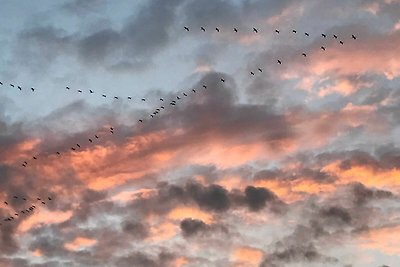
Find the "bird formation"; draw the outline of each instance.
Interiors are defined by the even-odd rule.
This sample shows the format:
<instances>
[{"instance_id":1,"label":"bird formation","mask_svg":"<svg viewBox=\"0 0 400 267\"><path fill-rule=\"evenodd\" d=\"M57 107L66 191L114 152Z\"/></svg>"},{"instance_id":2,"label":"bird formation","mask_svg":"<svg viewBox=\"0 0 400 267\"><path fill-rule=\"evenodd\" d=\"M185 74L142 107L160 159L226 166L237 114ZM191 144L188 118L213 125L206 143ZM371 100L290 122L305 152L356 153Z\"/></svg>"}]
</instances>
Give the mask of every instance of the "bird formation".
<instances>
[{"instance_id":1,"label":"bird formation","mask_svg":"<svg viewBox=\"0 0 400 267\"><path fill-rule=\"evenodd\" d=\"M320 46L321 51L326 51L327 47L326 45L321 45L323 46ZM305 58L309 55L306 52L302 52L301 55L304 59ZM256 72L257 71L251 70L250 73L251 76L255 76ZM276 63L281 65L283 63L281 59L277 59ZM352 39L356 40L358 38L354 35L352 35ZM263 69L259 67L258 70L258 72L263 72ZM322 34L320 35L324 38L327 38L326 34ZM339 44L343 45L345 43L341 40L340 39ZM333 35L333 38L337 39L338 37L337 35ZM275 30L277 31L275 32L279 34L280 32L279 30ZM297 31L295 30L293 30L293 33L297 33ZM304 34L307 36L309 36L309 34L307 33Z\"/></svg>"},{"instance_id":2,"label":"bird formation","mask_svg":"<svg viewBox=\"0 0 400 267\"><path fill-rule=\"evenodd\" d=\"M37 202L42 205L47 205L48 202L53 200L53 198L49 196L46 198L42 198L38 197L35 199L22 196L18 196L14 195L12 199L14 201L22 201L23 204L27 203L29 198L31 203L29 207L15 209L17 208L12 207L15 205L11 205L11 201L4 201L3 204L4 207L14 209L13 213L6 217L0 222L0 226L2 226L9 222L15 222L16 219L21 217L22 216L28 216L32 214L37 208L37 207L34 202Z\"/></svg>"},{"instance_id":3,"label":"bird formation","mask_svg":"<svg viewBox=\"0 0 400 267\"><path fill-rule=\"evenodd\" d=\"M85 144L89 144L93 143L98 140L105 137L103 133L103 135L101 135L97 133L88 137L87 138L84 143L80 142L75 144L71 146L69 150L73 151L77 151L81 149L84 145ZM33 156L31 159L32 161L36 161L47 156L49 153L45 153L47 154L42 154ZM51 152L50 155L62 156L62 155L67 153L64 149L64 151L59 150L52 153ZM25 168L29 166L30 162L26 159L21 165ZM113 127L109 127L109 132L110 134L114 134L115 130Z\"/></svg>"}]
</instances>

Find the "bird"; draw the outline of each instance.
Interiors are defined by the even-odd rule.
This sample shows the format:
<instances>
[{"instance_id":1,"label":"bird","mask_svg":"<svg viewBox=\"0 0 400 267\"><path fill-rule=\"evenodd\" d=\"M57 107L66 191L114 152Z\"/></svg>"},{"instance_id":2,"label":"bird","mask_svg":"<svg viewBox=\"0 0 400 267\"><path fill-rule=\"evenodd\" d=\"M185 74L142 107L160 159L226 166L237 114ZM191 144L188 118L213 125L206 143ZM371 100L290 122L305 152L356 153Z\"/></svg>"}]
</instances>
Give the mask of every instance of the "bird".
<instances>
[{"instance_id":1,"label":"bird","mask_svg":"<svg viewBox=\"0 0 400 267\"><path fill-rule=\"evenodd\" d=\"M82 147L78 144L76 144L78 148Z\"/></svg>"},{"instance_id":2,"label":"bird","mask_svg":"<svg viewBox=\"0 0 400 267\"><path fill-rule=\"evenodd\" d=\"M20 164L24 167L26 167L26 165L24 164Z\"/></svg>"},{"instance_id":3,"label":"bird","mask_svg":"<svg viewBox=\"0 0 400 267\"><path fill-rule=\"evenodd\" d=\"M18 199L18 196L13 196L14 199Z\"/></svg>"},{"instance_id":4,"label":"bird","mask_svg":"<svg viewBox=\"0 0 400 267\"><path fill-rule=\"evenodd\" d=\"M255 74L255 73L251 71L250 74L254 76Z\"/></svg>"},{"instance_id":5,"label":"bird","mask_svg":"<svg viewBox=\"0 0 400 267\"><path fill-rule=\"evenodd\" d=\"M256 33L258 33L258 30L254 27L253 26L253 31Z\"/></svg>"},{"instance_id":6,"label":"bird","mask_svg":"<svg viewBox=\"0 0 400 267\"><path fill-rule=\"evenodd\" d=\"M174 103L170 103L170 105L177 105Z\"/></svg>"},{"instance_id":7,"label":"bird","mask_svg":"<svg viewBox=\"0 0 400 267\"><path fill-rule=\"evenodd\" d=\"M344 43L343 41L339 41L339 42L342 46Z\"/></svg>"},{"instance_id":8,"label":"bird","mask_svg":"<svg viewBox=\"0 0 400 267\"><path fill-rule=\"evenodd\" d=\"M98 139L99 139L98 135L95 135L95 138Z\"/></svg>"},{"instance_id":9,"label":"bird","mask_svg":"<svg viewBox=\"0 0 400 267\"><path fill-rule=\"evenodd\" d=\"M33 93L35 90L32 86L31 89Z\"/></svg>"},{"instance_id":10,"label":"bird","mask_svg":"<svg viewBox=\"0 0 400 267\"><path fill-rule=\"evenodd\" d=\"M95 91L89 90L89 91L92 95L94 92Z\"/></svg>"},{"instance_id":11,"label":"bird","mask_svg":"<svg viewBox=\"0 0 400 267\"><path fill-rule=\"evenodd\" d=\"M154 115L153 114L150 115L153 119Z\"/></svg>"},{"instance_id":12,"label":"bird","mask_svg":"<svg viewBox=\"0 0 400 267\"><path fill-rule=\"evenodd\" d=\"M306 36L310 36L309 35L306 31L305 34Z\"/></svg>"},{"instance_id":13,"label":"bird","mask_svg":"<svg viewBox=\"0 0 400 267\"><path fill-rule=\"evenodd\" d=\"M130 96L126 97L130 100L133 98Z\"/></svg>"},{"instance_id":14,"label":"bird","mask_svg":"<svg viewBox=\"0 0 400 267\"><path fill-rule=\"evenodd\" d=\"M203 88L206 89L208 87L205 85L203 85Z\"/></svg>"},{"instance_id":15,"label":"bird","mask_svg":"<svg viewBox=\"0 0 400 267\"><path fill-rule=\"evenodd\" d=\"M14 85L12 84L9 85L12 87L14 87Z\"/></svg>"},{"instance_id":16,"label":"bird","mask_svg":"<svg viewBox=\"0 0 400 267\"><path fill-rule=\"evenodd\" d=\"M297 31L296 30L292 30L293 33L297 33Z\"/></svg>"},{"instance_id":17,"label":"bird","mask_svg":"<svg viewBox=\"0 0 400 267\"><path fill-rule=\"evenodd\" d=\"M102 97L106 98L106 95L104 94L102 94Z\"/></svg>"},{"instance_id":18,"label":"bird","mask_svg":"<svg viewBox=\"0 0 400 267\"><path fill-rule=\"evenodd\" d=\"M110 130L114 130L114 128L112 127L110 127Z\"/></svg>"},{"instance_id":19,"label":"bird","mask_svg":"<svg viewBox=\"0 0 400 267\"><path fill-rule=\"evenodd\" d=\"M160 109L158 108L155 110L160 111Z\"/></svg>"},{"instance_id":20,"label":"bird","mask_svg":"<svg viewBox=\"0 0 400 267\"><path fill-rule=\"evenodd\" d=\"M178 95L177 98L179 101L181 99Z\"/></svg>"},{"instance_id":21,"label":"bird","mask_svg":"<svg viewBox=\"0 0 400 267\"><path fill-rule=\"evenodd\" d=\"M195 93L196 93L196 90L194 89L191 90Z\"/></svg>"},{"instance_id":22,"label":"bird","mask_svg":"<svg viewBox=\"0 0 400 267\"><path fill-rule=\"evenodd\" d=\"M114 131L110 130L110 133L113 134L114 134Z\"/></svg>"},{"instance_id":23,"label":"bird","mask_svg":"<svg viewBox=\"0 0 400 267\"><path fill-rule=\"evenodd\" d=\"M143 101L146 101L146 99L144 98L140 99Z\"/></svg>"},{"instance_id":24,"label":"bird","mask_svg":"<svg viewBox=\"0 0 400 267\"><path fill-rule=\"evenodd\" d=\"M184 29L187 31L189 31L189 28L185 26Z\"/></svg>"},{"instance_id":25,"label":"bird","mask_svg":"<svg viewBox=\"0 0 400 267\"><path fill-rule=\"evenodd\" d=\"M160 98L160 101L164 101L164 99L162 98Z\"/></svg>"},{"instance_id":26,"label":"bird","mask_svg":"<svg viewBox=\"0 0 400 267\"><path fill-rule=\"evenodd\" d=\"M321 36L325 38L326 38L326 34L322 33Z\"/></svg>"},{"instance_id":27,"label":"bird","mask_svg":"<svg viewBox=\"0 0 400 267\"><path fill-rule=\"evenodd\" d=\"M215 28L217 32L220 32L219 28Z\"/></svg>"},{"instance_id":28,"label":"bird","mask_svg":"<svg viewBox=\"0 0 400 267\"><path fill-rule=\"evenodd\" d=\"M207 30L203 27L201 27L201 30L204 32Z\"/></svg>"},{"instance_id":29,"label":"bird","mask_svg":"<svg viewBox=\"0 0 400 267\"><path fill-rule=\"evenodd\" d=\"M114 96L114 99L118 99L118 97L116 96Z\"/></svg>"},{"instance_id":30,"label":"bird","mask_svg":"<svg viewBox=\"0 0 400 267\"><path fill-rule=\"evenodd\" d=\"M40 199L42 198L37 198L38 201L42 200Z\"/></svg>"},{"instance_id":31,"label":"bird","mask_svg":"<svg viewBox=\"0 0 400 267\"><path fill-rule=\"evenodd\" d=\"M18 86L18 88L21 92L22 89L21 86Z\"/></svg>"},{"instance_id":32,"label":"bird","mask_svg":"<svg viewBox=\"0 0 400 267\"><path fill-rule=\"evenodd\" d=\"M186 97L187 97L187 94L185 93L182 94Z\"/></svg>"},{"instance_id":33,"label":"bird","mask_svg":"<svg viewBox=\"0 0 400 267\"><path fill-rule=\"evenodd\" d=\"M50 197L48 197L48 200L51 201L53 199Z\"/></svg>"},{"instance_id":34,"label":"bird","mask_svg":"<svg viewBox=\"0 0 400 267\"><path fill-rule=\"evenodd\" d=\"M237 33L239 31L237 30L239 29L235 28L232 30Z\"/></svg>"},{"instance_id":35,"label":"bird","mask_svg":"<svg viewBox=\"0 0 400 267\"><path fill-rule=\"evenodd\" d=\"M32 157L34 158L32 159L37 160L37 157L35 156Z\"/></svg>"},{"instance_id":36,"label":"bird","mask_svg":"<svg viewBox=\"0 0 400 267\"><path fill-rule=\"evenodd\" d=\"M352 34L352 37L355 41L357 39L355 35Z\"/></svg>"},{"instance_id":37,"label":"bird","mask_svg":"<svg viewBox=\"0 0 400 267\"><path fill-rule=\"evenodd\" d=\"M278 35L280 32L277 28L275 31Z\"/></svg>"},{"instance_id":38,"label":"bird","mask_svg":"<svg viewBox=\"0 0 400 267\"><path fill-rule=\"evenodd\" d=\"M82 90L78 90L79 93L82 93Z\"/></svg>"},{"instance_id":39,"label":"bird","mask_svg":"<svg viewBox=\"0 0 400 267\"><path fill-rule=\"evenodd\" d=\"M333 36L336 40L338 37L338 36L334 34Z\"/></svg>"},{"instance_id":40,"label":"bird","mask_svg":"<svg viewBox=\"0 0 400 267\"><path fill-rule=\"evenodd\" d=\"M44 205L46 204L44 201L40 202Z\"/></svg>"},{"instance_id":41,"label":"bird","mask_svg":"<svg viewBox=\"0 0 400 267\"><path fill-rule=\"evenodd\" d=\"M76 149L72 147L71 150L75 151Z\"/></svg>"},{"instance_id":42,"label":"bird","mask_svg":"<svg viewBox=\"0 0 400 267\"><path fill-rule=\"evenodd\" d=\"M321 49L324 51L327 49L323 46L321 46Z\"/></svg>"},{"instance_id":43,"label":"bird","mask_svg":"<svg viewBox=\"0 0 400 267\"><path fill-rule=\"evenodd\" d=\"M60 152L56 152L57 155L60 155Z\"/></svg>"},{"instance_id":44,"label":"bird","mask_svg":"<svg viewBox=\"0 0 400 267\"><path fill-rule=\"evenodd\" d=\"M305 58L307 56L306 53L302 53L302 54Z\"/></svg>"},{"instance_id":45,"label":"bird","mask_svg":"<svg viewBox=\"0 0 400 267\"><path fill-rule=\"evenodd\" d=\"M161 106L161 109L165 109L165 107L163 106Z\"/></svg>"},{"instance_id":46,"label":"bird","mask_svg":"<svg viewBox=\"0 0 400 267\"><path fill-rule=\"evenodd\" d=\"M70 90L70 87L66 86L66 89L69 90Z\"/></svg>"},{"instance_id":47,"label":"bird","mask_svg":"<svg viewBox=\"0 0 400 267\"><path fill-rule=\"evenodd\" d=\"M26 198L25 197L21 198L25 201L26 201Z\"/></svg>"},{"instance_id":48,"label":"bird","mask_svg":"<svg viewBox=\"0 0 400 267\"><path fill-rule=\"evenodd\" d=\"M225 79L221 78L221 81L224 82L225 82Z\"/></svg>"},{"instance_id":49,"label":"bird","mask_svg":"<svg viewBox=\"0 0 400 267\"><path fill-rule=\"evenodd\" d=\"M139 119L139 122L143 122L143 120L141 119Z\"/></svg>"},{"instance_id":50,"label":"bird","mask_svg":"<svg viewBox=\"0 0 400 267\"><path fill-rule=\"evenodd\" d=\"M0 85L4 85L3 84L0 80Z\"/></svg>"},{"instance_id":51,"label":"bird","mask_svg":"<svg viewBox=\"0 0 400 267\"><path fill-rule=\"evenodd\" d=\"M90 139L88 139L91 144L93 142L93 140L89 138Z\"/></svg>"},{"instance_id":52,"label":"bird","mask_svg":"<svg viewBox=\"0 0 400 267\"><path fill-rule=\"evenodd\" d=\"M278 65L279 64L282 64L281 60L277 60Z\"/></svg>"},{"instance_id":53,"label":"bird","mask_svg":"<svg viewBox=\"0 0 400 267\"><path fill-rule=\"evenodd\" d=\"M264 71L260 68L257 69L261 72L262 72Z\"/></svg>"},{"instance_id":54,"label":"bird","mask_svg":"<svg viewBox=\"0 0 400 267\"><path fill-rule=\"evenodd\" d=\"M8 205L8 202L5 201L4 204Z\"/></svg>"}]
</instances>

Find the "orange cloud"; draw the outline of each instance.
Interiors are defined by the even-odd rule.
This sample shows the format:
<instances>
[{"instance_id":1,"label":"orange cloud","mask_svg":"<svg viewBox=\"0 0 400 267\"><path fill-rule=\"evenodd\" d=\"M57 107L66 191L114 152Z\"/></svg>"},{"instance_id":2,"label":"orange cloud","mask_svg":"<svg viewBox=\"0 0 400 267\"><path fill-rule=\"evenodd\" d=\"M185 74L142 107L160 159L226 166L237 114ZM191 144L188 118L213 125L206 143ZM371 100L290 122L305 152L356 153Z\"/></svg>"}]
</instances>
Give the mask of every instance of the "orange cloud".
<instances>
[{"instance_id":1,"label":"orange cloud","mask_svg":"<svg viewBox=\"0 0 400 267\"><path fill-rule=\"evenodd\" d=\"M204 212L199 209L191 207L177 207L170 211L167 216L168 219L180 221L186 218L190 218L197 219L201 220L208 224L212 223L213 219L212 215L208 213Z\"/></svg>"},{"instance_id":2,"label":"orange cloud","mask_svg":"<svg viewBox=\"0 0 400 267\"><path fill-rule=\"evenodd\" d=\"M235 266L257 266L260 262L262 258L263 252L257 249L249 247L239 247L234 249L232 255L231 254L231 259L236 262Z\"/></svg>"},{"instance_id":3,"label":"orange cloud","mask_svg":"<svg viewBox=\"0 0 400 267\"><path fill-rule=\"evenodd\" d=\"M391 255L395 256L400 255L400 239L398 238L400 234L400 225L395 227L378 229L373 229L362 235L359 238L360 247L364 249L373 250L377 250L387 255Z\"/></svg>"},{"instance_id":4,"label":"orange cloud","mask_svg":"<svg viewBox=\"0 0 400 267\"><path fill-rule=\"evenodd\" d=\"M42 225L46 225L60 223L65 221L69 219L72 215L72 211L60 212L56 211L54 212L44 209L41 210L36 212L32 214L25 220L19 225L18 230L20 232L25 232L34 227L36 227Z\"/></svg>"},{"instance_id":5,"label":"orange cloud","mask_svg":"<svg viewBox=\"0 0 400 267\"><path fill-rule=\"evenodd\" d=\"M95 245L97 242L97 240L83 237L76 237L72 242L66 243L65 242L64 246L67 250L74 251L81 250L81 249Z\"/></svg>"}]
</instances>

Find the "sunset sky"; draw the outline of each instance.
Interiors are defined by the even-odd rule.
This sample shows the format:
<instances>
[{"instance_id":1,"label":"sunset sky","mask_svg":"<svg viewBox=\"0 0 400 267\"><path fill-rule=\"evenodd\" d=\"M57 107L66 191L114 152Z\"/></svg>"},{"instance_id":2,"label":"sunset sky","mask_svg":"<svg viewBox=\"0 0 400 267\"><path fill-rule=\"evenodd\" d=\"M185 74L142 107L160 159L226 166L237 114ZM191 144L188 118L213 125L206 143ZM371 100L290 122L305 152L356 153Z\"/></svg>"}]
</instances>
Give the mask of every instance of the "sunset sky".
<instances>
[{"instance_id":1,"label":"sunset sky","mask_svg":"<svg viewBox=\"0 0 400 267\"><path fill-rule=\"evenodd\" d=\"M151 0L129 1L83 0L57 1L50 0L17 1L1 0L0 48L0 165L0 267L40 266L249 267L395 267L400 265L400 0ZM31 205L38 207L32 213L20 214ZM153 119L150 115L157 107L161 110ZM46 200L45 206L36 199Z\"/></svg>"}]
</instances>

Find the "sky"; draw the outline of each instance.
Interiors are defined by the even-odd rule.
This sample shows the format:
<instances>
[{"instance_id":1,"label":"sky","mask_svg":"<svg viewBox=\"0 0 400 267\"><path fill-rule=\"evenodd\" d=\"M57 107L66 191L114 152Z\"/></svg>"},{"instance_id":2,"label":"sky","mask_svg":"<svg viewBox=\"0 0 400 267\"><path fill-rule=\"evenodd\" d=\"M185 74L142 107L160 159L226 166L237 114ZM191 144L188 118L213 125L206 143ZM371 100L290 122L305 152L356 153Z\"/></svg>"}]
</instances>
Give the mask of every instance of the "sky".
<instances>
[{"instance_id":1,"label":"sky","mask_svg":"<svg viewBox=\"0 0 400 267\"><path fill-rule=\"evenodd\" d=\"M400 0L278 0L167 0L116 1L86 0L21 2L1 0L0 47L0 178L0 266L106 266L189 267L205 266L260 267L387 267L400 266L400 90ZM34 211L22 214L30 205L36 205Z\"/></svg>"}]
</instances>

